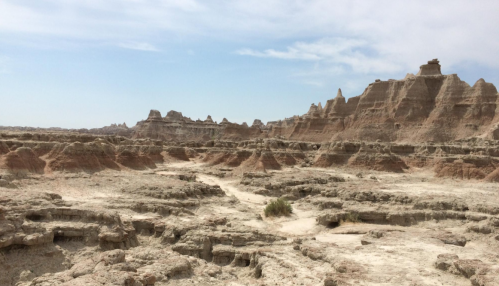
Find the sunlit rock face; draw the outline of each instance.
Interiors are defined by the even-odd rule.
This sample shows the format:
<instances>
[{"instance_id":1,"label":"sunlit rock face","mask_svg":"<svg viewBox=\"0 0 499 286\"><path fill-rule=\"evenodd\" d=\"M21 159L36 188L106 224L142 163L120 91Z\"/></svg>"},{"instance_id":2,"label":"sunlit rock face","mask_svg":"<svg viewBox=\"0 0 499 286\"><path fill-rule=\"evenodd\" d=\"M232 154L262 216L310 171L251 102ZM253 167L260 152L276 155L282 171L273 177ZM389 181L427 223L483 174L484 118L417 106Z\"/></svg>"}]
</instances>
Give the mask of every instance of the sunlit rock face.
<instances>
[{"instance_id":1,"label":"sunlit rock face","mask_svg":"<svg viewBox=\"0 0 499 286\"><path fill-rule=\"evenodd\" d=\"M269 135L281 135L291 139L304 139L316 141L339 140L376 140L396 142L422 142L429 141L442 142L476 136L492 139L498 139L499 111L499 98L497 90L492 84L480 79L472 86L461 80L456 74L442 75L439 61L435 59L421 66L417 75L409 74L402 80L377 80L369 85L361 95L345 99L340 89L335 99L328 100L323 110L313 105L305 115L288 120L272 122L273 128Z\"/></svg>"}]
</instances>

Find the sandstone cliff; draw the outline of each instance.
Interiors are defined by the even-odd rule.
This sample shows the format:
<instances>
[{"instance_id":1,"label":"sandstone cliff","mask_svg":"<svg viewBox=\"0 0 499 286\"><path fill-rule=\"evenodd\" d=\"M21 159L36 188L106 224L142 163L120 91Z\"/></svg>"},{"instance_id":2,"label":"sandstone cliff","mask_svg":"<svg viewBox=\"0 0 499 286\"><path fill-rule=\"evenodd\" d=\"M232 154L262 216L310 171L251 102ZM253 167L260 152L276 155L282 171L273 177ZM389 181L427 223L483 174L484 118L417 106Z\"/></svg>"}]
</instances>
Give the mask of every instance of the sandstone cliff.
<instances>
[{"instance_id":1,"label":"sandstone cliff","mask_svg":"<svg viewBox=\"0 0 499 286\"><path fill-rule=\"evenodd\" d=\"M480 79L472 86L461 80L456 74L442 75L439 62L436 58L421 66L417 75L409 74L402 80L377 80L369 85L361 95L346 99L339 88L336 98L326 101L325 106L312 104L306 114L264 124L257 118L250 127L245 123L239 125L224 119L219 125L209 117L203 121L199 120L195 121L185 117L180 112L170 111L164 119L159 112L153 110L145 121L140 121L134 128L133 138L147 138L167 140L191 140L202 141L216 139L245 140L256 138L274 138L320 142L339 140L361 140L391 142L446 142L473 137L481 137L485 139L499 139L499 95L495 86Z\"/></svg>"},{"instance_id":2,"label":"sandstone cliff","mask_svg":"<svg viewBox=\"0 0 499 286\"><path fill-rule=\"evenodd\" d=\"M132 129L123 124L113 124L106 127L94 129L75 129L15 127L0 127L0 130L17 131L65 133L109 135L116 135L136 139L145 138L169 141L206 141L219 139L239 141L260 138L272 138L318 142L341 140L355 140L393 142L446 142L473 137L495 140L499 138L499 95L495 86L481 78L472 86L461 80L456 74L442 75L439 61L435 59L422 66L417 74L408 74L404 79L383 81L378 79L367 87L361 95L346 99L339 88L336 98L326 101L325 106L312 104L306 114L269 122L265 125L260 119L255 119L252 125L231 123L225 117L221 123L214 122L209 114L206 120L193 120L176 111L169 111L164 118L158 110L151 110L147 120L139 121Z\"/></svg>"},{"instance_id":3,"label":"sandstone cliff","mask_svg":"<svg viewBox=\"0 0 499 286\"><path fill-rule=\"evenodd\" d=\"M336 98L328 101L323 109L313 105L305 115L282 121L269 122L271 129L270 136L283 136L290 139L304 139L317 141L326 140L373 140L404 142L421 142L430 141L443 142L475 136L495 139L499 139L499 96L495 86L480 79L472 86L461 80L456 74L442 75L439 61L435 59L421 66L417 75L409 74L402 80L376 81L370 84L360 96L344 99L340 89Z\"/></svg>"},{"instance_id":4,"label":"sandstone cliff","mask_svg":"<svg viewBox=\"0 0 499 286\"><path fill-rule=\"evenodd\" d=\"M206 141L221 138L235 140L243 140L257 137L261 137L265 126L258 118L251 127L244 123L241 125L229 122L226 118L219 124L212 119L209 114L205 121L199 120L193 121L192 119L183 116L182 113L175 111L169 111L165 117L162 117L160 112L156 110L151 110L147 119L139 122L133 127L134 131L132 138L147 138L171 141L183 141L187 140Z\"/></svg>"}]
</instances>

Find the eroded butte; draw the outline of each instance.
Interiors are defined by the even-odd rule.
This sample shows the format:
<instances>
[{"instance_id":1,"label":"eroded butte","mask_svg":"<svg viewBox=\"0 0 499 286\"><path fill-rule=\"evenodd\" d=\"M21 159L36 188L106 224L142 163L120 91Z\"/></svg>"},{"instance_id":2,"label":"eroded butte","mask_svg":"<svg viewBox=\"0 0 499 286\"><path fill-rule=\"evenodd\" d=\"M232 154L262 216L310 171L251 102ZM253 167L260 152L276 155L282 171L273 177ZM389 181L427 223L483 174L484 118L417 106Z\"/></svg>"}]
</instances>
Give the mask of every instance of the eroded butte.
<instances>
[{"instance_id":1,"label":"eroded butte","mask_svg":"<svg viewBox=\"0 0 499 286\"><path fill-rule=\"evenodd\" d=\"M324 106L314 104L307 114L265 124L256 119L252 126L230 123L227 119L218 124L211 119L194 121L175 111L169 111L165 117L153 109L147 119L130 128L123 124L88 130L78 130L0 127L0 285L352 285L499 285L499 96L494 86L481 80L471 87L454 75L441 75L439 61L433 60L422 66L419 73L400 80L377 81L368 86L362 95L345 100L341 92ZM278 197L291 203L293 210L290 216L266 217L263 209Z\"/></svg>"}]
</instances>

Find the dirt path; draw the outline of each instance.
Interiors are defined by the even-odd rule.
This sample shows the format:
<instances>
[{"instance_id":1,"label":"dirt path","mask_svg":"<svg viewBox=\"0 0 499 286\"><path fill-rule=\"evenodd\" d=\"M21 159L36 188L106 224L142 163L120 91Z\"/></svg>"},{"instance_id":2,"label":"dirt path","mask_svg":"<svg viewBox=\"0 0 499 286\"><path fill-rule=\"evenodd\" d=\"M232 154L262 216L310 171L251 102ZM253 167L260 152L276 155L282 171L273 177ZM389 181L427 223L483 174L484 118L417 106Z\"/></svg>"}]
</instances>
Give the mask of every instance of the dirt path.
<instances>
[{"instance_id":1,"label":"dirt path","mask_svg":"<svg viewBox=\"0 0 499 286\"><path fill-rule=\"evenodd\" d=\"M262 195L241 191L238 187L238 182L234 180L227 180L214 176L198 173L197 175L198 181L211 185L219 185L224 192L229 196L233 195L253 213L255 218L259 213L262 217L262 220L256 219L252 219L241 222L249 227L262 228L271 231L277 231L284 234L294 236L304 236L317 235L321 234L324 230L316 224L316 212L312 210L303 210L293 204L293 214L287 217L264 217L263 210L267 202L273 199ZM179 169L188 169L200 171L203 167L202 164L197 164L193 162L182 162L166 165L170 168ZM238 213L239 211L235 209L220 206L215 210L220 213ZM176 172L157 172L160 174L168 174Z\"/></svg>"},{"instance_id":2,"label":"dirt path","mask_svg":"<svg viewBox=\"0 0 499 286\"><path fill-rule=\"evenodd\" d=\"M315 215L313 211L303 211L296 207L293 208L293 213L290 217L274 218L265 218L262 213L266 201L270 201L270 198L260 195L241 191L234 185L235 181L226 181L217 177L201 174L199 174L198 177L200 182L212 185L218 185L229 195L233 195L250 208L255 214L261 214L262 216L264 225L268 228L289 234L296 235L302 235L316 233L318 232L313 230L316 229ZM257 227L262 227L262 221L248 221L245 225Z\"/></svg>"},{"instance_id":3,"label":"dirt path","mask_svg":"<svg viewBox=\"0 0 499 286\"><path fill-rule=\"evenodd\" d=\"M236 181L224 181L217 177L201 174L197 175L199 181L211 185L218 185L229 195L233 195L238 198L241 202L246 204L253 208L257 205L259 209L266 204L264 203L269 199L261 195L249 193L241 191L233 185Z\"/></svg>"}]
</instances>

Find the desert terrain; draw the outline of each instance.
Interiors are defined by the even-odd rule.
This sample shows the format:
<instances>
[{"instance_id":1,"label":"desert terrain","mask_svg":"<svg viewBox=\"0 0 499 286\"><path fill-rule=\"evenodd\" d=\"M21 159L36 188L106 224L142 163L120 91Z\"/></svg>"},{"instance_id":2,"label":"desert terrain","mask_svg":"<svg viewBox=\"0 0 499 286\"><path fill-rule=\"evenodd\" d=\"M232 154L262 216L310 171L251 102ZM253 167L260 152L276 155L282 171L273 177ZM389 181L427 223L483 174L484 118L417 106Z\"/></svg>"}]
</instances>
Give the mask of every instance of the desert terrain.
<instances>
[{"instance_id":1,"label":"desert terrain","mask_svg":"<svg viewBox=\"0 0 499 286\"><path fill-rule=\"evenodd\" d=\"M231 123L226 119L219 124L210 118L194 121L173 110L164 117L156 110L151 110L147 119L130 128L125 123L91 130L50 129L23 127L0 127L0 285L326 285L499 285L499 94L494 86L481 79L472 87L454 75L441 75L438 60L433 60L402 80L376 81L368 86L362 95L345 100L341 92L324 106L315 103L306 114L264 124L256 119L252 125ZM278 199L288 201L293 211L288 215L267 216L264 209Z\"/></svg>"}]
</instances>

